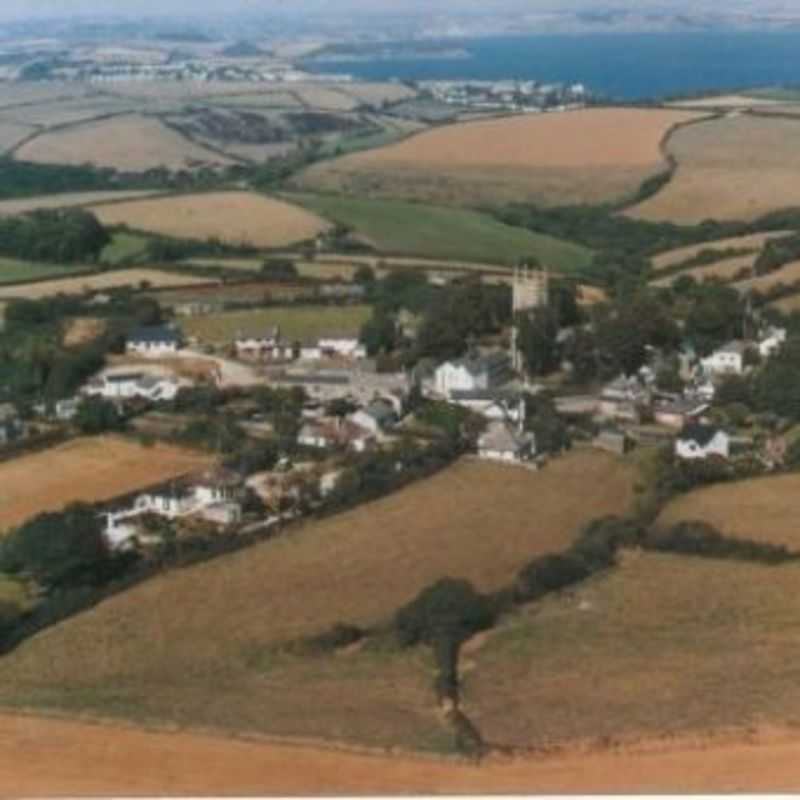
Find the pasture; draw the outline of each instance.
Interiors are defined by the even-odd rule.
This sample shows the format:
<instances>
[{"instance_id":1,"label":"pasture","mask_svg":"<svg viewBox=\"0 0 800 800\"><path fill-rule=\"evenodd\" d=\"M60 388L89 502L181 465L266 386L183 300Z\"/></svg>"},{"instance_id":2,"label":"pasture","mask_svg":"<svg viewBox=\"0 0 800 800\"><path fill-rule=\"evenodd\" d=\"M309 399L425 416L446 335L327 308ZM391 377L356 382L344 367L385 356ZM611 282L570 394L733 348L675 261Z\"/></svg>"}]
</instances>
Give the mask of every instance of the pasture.
<instances>
[{"instance_id":1,"label":"pasture","mask_svg":"<svg viewBox=\"0 0 800 800\"><path fill-rule=\"evenodd\" d=\"M281 735L310 736L368 744L442 751L450 740L436 718L430 652L365 649L328 658L289 656L275 651L274 645L288 638L316 633L338 622L371 624L383 621L423 587L446 575L464 576L486 591L507 584L522 564L541 553L564 549L591 515L625 512L633 498L634 469L604 453L573 452L539 472L465 461L383 499L324 520L307 523L277 538L214 561L157 577L39 635L5 657L0 704L44 707Z\"/></svg>"},{"instance_id":2,"label":"pasture","mask_svg":"<svg viewBox=\"0 0 800 800\"><path fill-rule=\"evenodd\" d=\"M583 742L604 745L687 735L705 735L733 729L739 736L756 725L795 725L800 713L800 684L797 679L797 662L800 655L800 566L795 564L776 567L680 556L630 553L620 567L570 590L544 599L509 620L464 661L464 708L487 740L502 745L537 748L555 744ZM729 511L733 520L744 493L740 488Z\"/></svg>"},{"instance_id":3,"label":"pasture","mask_svg":"<svg viewBox=\"0 0 800 800\"><path fill-rule=\"evenodd\" d=\"M182 319L180 325L185 336L194 337L204 343L218 345L230 345L238 335L249 336L262 335L275 326L279 326L282 335L288 339L301 341L314 340L321 336L334 335L358 336L361 328L371 315L370 306L297 306L226 312Z\"/></svg>"},{"instance_id":4,"label":"pasture","mask_svg":"<svg viewBox=\"0 0 800 800\"><path fill-rule=\"evenodd\" d=\"M7 530L39 513L58 510L75 501L100 502L206 467L211 459L206 455L172 446L160 445L146 447L120 437L105 436L71 440L50 449L18 457L0 464L0 531Z\"/></svg>"},{"instance_id":5,"label":"pasture","mask_svg":"<svg viewBox=\"0 0 800 800\"><path fill-rule=\"evenodd\" d=\"M35 281L58 276L63 277L87 269L86 267L72 265L44 264L29 262L11 258L0 257L0 285L22 283L28 281ZM0 291L9 291L1 288Z\"/></svg>"},{"instance_id":6,"label":"pasture","mask_svg":"<svg viewBox=\"0 0 800 800\"><path fill-rule=\"evenodd\" d=\"M208 279L150 268L135 268L40 281L30 284L0 287L0 299L10 300L20 298L39 299L60 294L80 294L92 291L100 291L128 286L135 288L176 288L208 283ZM63 274L64 268L52 268L62 270L54 274Z\"/></svg>"},{"instance_id":7,"label":"pasture","mask_svg":"<svg viewBox=\"0 0 800 800\"><path fill-rule=\"evenodd\" d=\"M800 487L800 474L786 474L721 484L700 488L672 500L664 509L659 518L659 524L668 525L685 520L702 520L733 536L784 545L800 553L800 531L797 526L796 497Z\"/></svg>"},{"instance_id":8,"label":"pasture","mask_svg":"<svg viewBox=\"0 0 800 800\"><path fill-rule=\"evenodd\" d=\"M158 199L133 201L97 206L92 209L104 225L126 225L135 229L182 238L208 239L215 238L234 244L247 244L262 248L283 247L294 243L311 239L329 227L320 217L294 205L262 195L243 191L228 191L176 196Z\"/></svg>"},{"instance_id":9,"label":"pasture","mask_svg":"<svg viewBox=\"0 0 800 800\"><path fill-rule=\"evenodd\" d=\"M627 210L625 215L639 219L696 225L706 219L751 221L771 211L800 204L800 120L738 114L685 127L675 133L668 141L667 148L677 161L678 167L671 181L654 196Z\"/></svg>"},{"instance_id":10,"label":"pasture","mask_svg":"<svg viewBox=\"0 0 800 800\"><path fill-rule=\"evenodd\" d=\"M43 163L81 165L88 162L99 167L109 167L121 170L140 171L161 167L174 170L195 168L201 166L227 166L236 162L228 158L190 141L154 118L131 114L74 126L44 133L28 141L15 151L15 156L21 160Z\"/></svg>"},{"instance_id":11,"label":"pasture","mask_svg":"<svg viewBox=\"0 0 800 800\"><path fill-rule=\"evenodd\" d=\"M465 259L496 264L515 264L523 257L534 256L554 270L569 272L587 267L591 260L591 252L582 246L501 223L488 215L468 210L447 208L394 200L374 200L362 198L324 195L299 194L288 197L320 215L353 228L359 237L367 241L380 252L443 259Z\"/></svg>"},{"instance_id":12,"label":"pasture","mask_svg":"<svg viewBox=\"0 0 800 800\"><path fill-rule=\"evenodd\" d=\"M296 185L305 190L428 201L444 205L499 205L517 200L547 205L607 202L623 198L637 191L642 181L665 167L660 144L674 126L702 117L699 113L678 111L611 108L536 115L523 115L444 126L420 134L390 146L315 164L295 179ZM591 141L603 146L587 146Z\"/></svg>"}]
</instances>

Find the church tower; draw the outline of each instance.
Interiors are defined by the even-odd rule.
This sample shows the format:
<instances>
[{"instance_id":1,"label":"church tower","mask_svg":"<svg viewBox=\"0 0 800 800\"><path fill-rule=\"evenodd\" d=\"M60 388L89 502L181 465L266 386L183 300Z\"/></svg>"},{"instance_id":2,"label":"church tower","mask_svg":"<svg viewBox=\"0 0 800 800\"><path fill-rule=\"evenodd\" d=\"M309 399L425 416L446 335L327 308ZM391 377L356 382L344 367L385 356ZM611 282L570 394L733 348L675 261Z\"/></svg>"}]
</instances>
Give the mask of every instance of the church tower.
<instances>
[{"instance_id":1,"label":"church tower","mask_svg":"<svg viewBox=\"0 0 800 800\"><path fill-rule=\"evenodd\" d=\"M549 274L546 268L535 268L523 265L514 268L512 288L512 310L513 320L511 340L511 357L513 368L518 372L522 370L523 360L517 344L518 339L517 318L520 313L547 307L549 303Z\"/></svg>"}]
</instances>

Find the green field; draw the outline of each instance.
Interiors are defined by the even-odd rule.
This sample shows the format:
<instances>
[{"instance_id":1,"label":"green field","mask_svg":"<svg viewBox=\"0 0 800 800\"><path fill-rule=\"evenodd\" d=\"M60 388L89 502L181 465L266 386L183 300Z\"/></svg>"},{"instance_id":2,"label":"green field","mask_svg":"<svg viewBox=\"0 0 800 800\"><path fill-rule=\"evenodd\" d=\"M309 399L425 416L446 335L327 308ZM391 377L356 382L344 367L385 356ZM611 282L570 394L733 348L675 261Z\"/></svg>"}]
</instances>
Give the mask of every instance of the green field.
<instances>
[{"instance_id":1,"label":"green field","mask_svg":"<svg viewBox=\"0 0 800 800\"><path fill-rule=\"evenodd\" d=\"M86 271L87 267L83 265L71 265L73 266L33 263L11 258L0 258L0 284L19 283L53 277L68 277L73 273Z\"/></svg>"},{"instance_id":2,"label":"green field","mask_svg":"<svg viewBox=\"0 0 800 800\"><path fill-rule=\"evenodd\" d=\"M591 260L591 253L587 248L548 236L509 226L479 212L400 201L365 199L341 196L294 193L287 198L318 214L350 227L367 239L380 251L391 254L483 262L491 264L513 264L523 257L534 256L554 270L569 272L580 270L588 266Z\"/></svg>"},{"instance_id":3,"label":"green field","mask_svg":"<svg viewBox=\"0 0 800 800\"><path fill-rule=\"evenodd\" d=\"M204 343L219 345L231 344L238 335L262 335L277 324L283 337L292 340L312 340L324 335L358 335L361 327L371 314L370 306L359 305L343 307L306 306L260 309L247 311L222 313L184 319L180 324L185 336L197 338Z\"/></svg>"},{"instance_id":4,"label":"green field","mask_svg":"<svg viewBox=\"0 0 800 800\"><path fill-rule=\"evenodd\" d=\"M101 262L113 266L117 266L143 256L147 248L148 238L142 235L121 231L113 234L112 240L103 250L101 254Z\"/></svg>"}]
</instances>

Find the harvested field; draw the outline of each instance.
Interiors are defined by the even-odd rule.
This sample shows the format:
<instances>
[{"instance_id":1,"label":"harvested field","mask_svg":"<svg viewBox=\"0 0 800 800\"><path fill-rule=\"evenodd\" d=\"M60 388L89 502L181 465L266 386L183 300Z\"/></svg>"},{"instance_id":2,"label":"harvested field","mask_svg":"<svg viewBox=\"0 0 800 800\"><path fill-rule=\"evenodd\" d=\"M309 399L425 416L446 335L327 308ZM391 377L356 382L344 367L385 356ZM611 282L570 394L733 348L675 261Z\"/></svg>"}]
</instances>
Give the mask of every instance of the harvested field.
<instances>
[{"instance_id":1,"label":"harvested field","mask_svg":"<svg viewBox=\"0 0 800 800\"><path fill-rule=\"evenodd\" d=\"M70 164L79 165L89 162L96 166L116 168L120 170L141 171L161 167L175 170L206 166L225 166L233 164L233 160L193 143L155 119L136 115L123 115L107 120L78 125L62 130L44 133L21 146L14 154L18 159L42 163Z\"/></svg>"},{"instance_id":2,"label":"harvested field","mask_svg":"<svg viewBox=\"0 0 800 800\"><path fill-rule=\"evenodd\" d=\"M743 109L776 105L779 101L774 99L736 94L695 99L681 100L668 103L669 107L678 108L701 109Z\"/></svg>"},{"instance_id":3,"label":"harvested field","mask_svg":"<svg viewBox=\"0 0 800 800\"><path fill-rule=\"evenodd\" d=\"M743 270L751 270L758 256L758 252L754 252L748 255L739 256L692 268L687 269L650 282L655 286L669 286L681 277L688 276L699 282L711 279L717 279L727 282L734 280Z\"/></svg>"},{"instance_id":4,"label":"harvested field","mask_svg":"<svg viewBox=\"0 0 800 800\"><path fill-rule=\"evenodd\" d=\"M206 455L172 446L160 445L147 448L120 437L104 436L72 440L47 450L19 457L0 464L1 485L0 494L0 530L7 530L44 511L55 511L75 501L99 502L158 483L208 465L211 459Z\"/></svg>"},{"instance_id":5,"label":"harvested field","mask_svg":"<svg viewBox=\"0 0 800 800\"><path fill-rule=\"evenodd\" d=\"M692 557L631 553L620 567L559 595L552 595L505 622L465 663L464 688L465 709L487 740L502 745L536 748L559 743L591 742L622 743L644 739L752 730L757 724L794 726L800 718L800 685L797 680L797 660L800 655L800 565L769 566Z\"/></svg>"},{"instance_id":6,"label":"harvested field","mask_svg":"<svg viewBox=\"0 0 800 800\"><path fill-rule=\"evenodd\" d=\"M527 201L550 205L603 202L620 199L636 191L643 180L665 168L660 143L673 126L703 117L691 112L631 109L594 109L559 114L527 115L444 126L381 149L358 153L311 166L295 180L301 188L359 195L390 197L437 202L446 205L474 205ZM601 142L603 146L587 147L587 142Z\"/></svg>"},{"instance_id":7,"label":"harvested field","mask_svg":"<svg viewBox=\"0 0 800 800\"><path fill-rule=\"evenodd\" d=\"M292 83L292 92L307 106L313 109L336 111L350 111L355 109L361 102L337 86L324 86L317 83L306 84L298 83Z\"/></svg>"},{"instance_id":8,"label":"harvested field","mask_svg":"<svg viewBox=\"0 0 800 800\"><path fill-rule=\"evenodd\" d=\"M328 223L308 211L285 202L250 192L232 191L178 196L152 200L134 201L94 207L93 211L104 225L125 224L133 228L177 237L205 239L215 237L231 243L245 243L261 247L280 247L314 238L329 227Z\"/></svg>"},{"instance_id":9,"label":"harvested field","mask_svg":"<svg viewBox=\"0 0 800 800\"><path fill-rule=\"evenodd\" d=\"M679 165L671 182L654 196L627 210L626 215L635 218L695 225L706 219L751 221L771 211L800 204L800 121L749 115L732 115L724 118L685 127L671 137L667 146Z\"/></svg>"},{"instance_id":10,"label":"harvested field","mask_svg":"<svg viewBox=\"0 0 800 800\"><path fill-rule=\"evenodd\" d=\"M781 284L791 285L800 280L800 261L794 261L770 273L738 282L734 285L741 291L754 290L763 292Z\"/></svg>"},{"instance_id":11,"label":"harvested field","mask_svg":"<svg viewBox=\"0 0 800 800\"><path fill-rule=\"evenodd\" d=\"M704 250L721 251L731 249L746 249L761 250L767 241L791 235L793 231L788 230L754 234L718 240L674 249L657 254L651 260L654 272L673 267L694 257Z\"/></svg>"},{"instance_id":12,"label":"harvested field","mask_svg":"<svg viewBox=\"0 0 800 800\"><path fill-rule=\"evenodd\" d=\"M385 102L393 103L412 98L417 94L414 90L401 83L368 83L354 82L350 84L345 84L340 87L343 92L355 98L362 103L378 106Z\"/></svg>"},{"instance_id":13,"label":"harvested field","mask_svg":"<svg viewBox=\"0 0 800 800\"><path fill-rule=\"evenodd\" d=\"M98 291L126 286L139 287L145 284L155 288L164 287L176 288L209 283L207 279L154 269L136 268L55 280L44 280L37 283L4 287L0 287L0 299L8 299L23 298L38 299L59 294L79 294L90 291Z\"/></svg>"},{"instance_id":14,"label":"harvested field","mask_svg":"<svg viewBox=\"0 0 800 800\"><path fill-rule=\"evenodd\" d=\"M117 114L132 110L132 103L109 97L90 97L21 107L0 112L0 118L15 122L33 126L47 128L74 124L78 122L91 120L110 115Z\"/></svg>"},{"instance_id":15,"label":"harvested field","mask_svg":"<svg viewBox=\"0 0 800 800\"><path fill-rule=\"evenodd\" d=\"M120 191L108 191L86 192L64 193L9 200L0 200L0 215L12 215L25 213L37 210L88 206L103 203L111 203L119 201L158 195L160 193L150 190L122 190Z\"/></svg>"},{"instance_id":16,"label":"harvested field","mask_svg":"<svg viewBox=\"0 0 800 800\"><path fill-rule=\"evenodd\" d=\"M241 740L190 732L144 731L127 727L24 716L0 716L0 736L4 744L0 757L0 793L7 796L167 796L290 795L507 794L681 793L796 792L800 742L792 731L758 730L736 738L713 740L684 739L641 743L638 747L585 751L576 748L555 754L513 758L491 758L476 766L468 763L341 751L330 747Z\"/></svg>"},{"instance_id":17,"label":"harvested field","mask_svg":"<svg viewBox=\"0 0 800 800\"><path fill-rule=\"evenodd\" d=\"M82 345L92 341L104 334L108 326L107 320L90 317L79 317L70 320L63 335L62 342L65 347L74 347Z\"/></svg>"},{"instance_id":18,"label":"harvested field","mask_svg":"<svg viewBox=\"0 0 800 800\"><path fill-rule=\"evenodd\" d=\"M330 658L293 657L275 652L275 645L288 638L316 633L338 622L370 624L384 620L423 587L446 575L464 576L484 591L506 585L521 565L541 553L561 550L571 542L578 528L594 515L625 512L633 499L634 468L599 451L575 451L539 472L467 461L383 499L319 522L310 522L282 536L224 558L157 577L31 639L4 659L0 703L55 708L275 734L322 737L381 746L395 745L442 751L450 740L436 723L429 651L359 650Z\"/></svg>"},{"instance_id":19,"label":"harvested field","mask_svg":"<svg viewBox=\"0 0 800 800\"><path fill-rule=\"evenodd\" d=\"M800 552L800 531L797 526L796 499L800 486L800 475L788 474L715 485L698 489L674 499L666 506L659 519L660 524L669 525L685 520L702 520L733 536L784 545Z\"/></svg>"},{"instance_id":20,"label":"harvested field","mask_svg":"<svg viewBox=\"0 0 800 800\"><path fill-rule=\"evenodd\" d=\"M268 91L251 91L240 94L226 95L214 98L213 105L218 106L232 106L244 108L289 108L296 109L301 107L300 100L290 91L282 90Z\"/></svg>"},{"instance_id":21,"label":"harvested field","mask_svg":"<svg viewBox=\"0 0 800 800\"><path fill-rule=\"evenodd\" d=\"M796 311L800 311L800 293L785 297L768 304L769 307L777 309L783 313L790 314Z\"/></svg>"},{"instance_id":22,"label":"harvested field","mask_svg":"<svg viewBox=\"0 0 800 800\"><path fill-rule=\"evenodd\" d=\"M0 108L5 108L29 104L43 104L63 100L85 97L92 94L95 90L89 84L76 82L16 82L12 83L4 82L0 88Z\"/></svg>"},{"instance_id":23,"label":"harvested field","mask_svg":"<svg viewBox=\"0 0 800 800\"><path fill-rule=\"evenodd\" d=\"M357 336L362 326L371 316L370 306L348 306L299 306L227 312L195 317L188 317L181 320L181 329L186 337L195 337L203 343L225 345L232 343L238 335L260 335L277 325L283 336L291 340L305 341L328 335L340 335Z\"/></svg>"},{"instance_id":24,"label":"harvested field","mask_svg":"<svg viewBox=\"0 0 800 800\"><path fill-rule=\"evenodd\" d=\"M10 151L26 138L34 133L36 128L12 121L3 119L0 115L0 154L4 154Z\"/></svg>"}]
</instances>

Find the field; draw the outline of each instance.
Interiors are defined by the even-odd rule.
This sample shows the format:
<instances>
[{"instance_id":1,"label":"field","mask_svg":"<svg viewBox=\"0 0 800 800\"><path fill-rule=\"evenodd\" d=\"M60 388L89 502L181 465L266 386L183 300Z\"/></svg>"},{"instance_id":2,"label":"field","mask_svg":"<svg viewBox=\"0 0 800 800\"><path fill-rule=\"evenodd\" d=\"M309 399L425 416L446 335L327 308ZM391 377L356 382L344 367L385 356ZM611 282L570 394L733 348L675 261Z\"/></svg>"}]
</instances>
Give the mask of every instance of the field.
<instances>
[{"instance_id":1,"label":"field","mask_svg":"<svg viewBox=\"0 0 800 800\"><path fill-rule=\"evenodd\" d=\"M139 287L145 283L154 288L165 287L176 288L209 283L208 279L167 272L158 269L136 268L75 277L41 281L37 283L4 287L0 287L0 299L12 299L21 298L38 299L59 294L79 294L89 291L99 291L126 286Z\"/></svg>"},{"instance_id":2,"label":"field","mask_svg":"<svg viewBox=\"0 0 800 800\"><path fill-rule=\"evenodd\" d=\"M282 247L312 238L328 228L328 224L317 216L296 206L258 194L241 191L230 191L178 196L151 200L142 200L97 206L92 209L104 225L124 224L136 229L183 238L207 239L214 237L236 244L245 243L261 247Z\"/></svg>"},{"instance_id":3,"label":"field","mask_svg":"<svg viewBox=\"0 0 800 800\"><path fill-rule=\"evenodd\" d=\"M734 536L785 545L800 552L800 531L797 526L795 497L800 489L800 475L788 474L705 487L680 496L669 503L658 520L666 525L683 520L697 519L705 521Z\"/></svg>"},{"instance_id":4,"label":"field","mask_svg":"<svg viewBox=\"0 0 800 800\"><path fill-rule=\"evenodd\" d=\"M737 94L714 96L696 99L674 101L667 105L671 107L698 109L742 109L774 105L779 102L775 99Z\"/></svg>"},{"instance_id":5,"label":"field","mask_svg":"<svg viewBox=\"0 0 800 800\"><path fill-rule=\"evenodd\" d=\"M67 276L71 273L78 272L87 268L79 266L72 266L41 264L9 258L0 257L0 285L28 281L34 281L45 278L59 276Z\"/></svg>"},{"instance_id":6,"label":"field","mask_svg":"<svg viewBox=\"0 0 800 800\"><path fill-rule=\"evenodd\" d=\"M580 741L609 744L686 735L706 735L732 729L741 735L759 725L794 726L800 721L800 688L797 665L800 654L800 565L773 567L730 561L651 554L630 554L619 568L560 595L552 595L506 622L469 658L463 683L466 711L488 741L511 746L535 747ZM744 495L740 488L736 496L737 507Z\"/></svg>"},{"instance_id":7,"label":"field","mask_svg":"<svg viewBox=\"0 0 800 800\"><path fill-rule=\"evenodd\" d=\"M158 194L157 192L145 190L133 190L129 191L106 191L65 193L9 200L0 200L0 215L13 215L43 209L90 206L95 204L134 199Z\"/></svg>"},{"instance_id":8,"label":"field","mask_svg":"<svg viewBox=\"0 0 800 800\"><path fill-rule=\"evenodd\" d=\"M27 137L34 133L36 129L32 126L28 126L8 120L4 120L0 115L0 154L4 154L11 150Z\"/></svg>"},{"instance_id":9,"label":"field","mask_svg":"<svg viewBox=\"0 0 800 800\"><path fill-rule=\"evenodd\" d=\"M795 261L785 265L779 269L769 273L742 281L736 283L736 288L742 291L751 290L765 291L777 285L782 284L791 285L800 280L800 261Z\"/></svg>"},{"instance_id":10,"label":"field","mask_svg":"<svg viewBox=\"0 0 800 800\"><path fill-rule=\"evenodd\" d=\"M302 194L290 195L291 199L320 215L349 226L378 250L388 253L447 259L466 259L497 264L515 264L522 257L533 255L553 269L568 272L587 267L591 260L591 253L586 248L551 237L504 225L488 215L466 210L451 209L410 202Z\"/></svg>"},{"instance_id":11,"label":"field","mask_svg":"<svg viewBox=\"0 0 800 800\"><path fill-rule=\"evenodd\" d=\"M201 342L221 345L230 344L239 335L260 335L276 325L280 327L281 334L291 340L314 340L323 335L336 334L357 336L363 324L372 314L369 306L294 306L290 307L228 312L182 319L180 324L185 336L198 338Z\"/></svg>"},{"instance_id":12,"label":"field","mask_svg":"<svg viewBox=\"0 0 800 800\"><path fill-rule=\"evenodd\" d=\"M800 310L800 293L779 299L767 305L771 308L775 308L783 313L790 314L796 311Z\"/></svg>"},{"instance_id":13,"label":"field","mask_svg":"<svg viewBox=\"0 0 800 800\"><path fill-rule=\"evenodd\" d=\"M748 255L733 257L702 266L686 269L655 280L650 283L656 286L669 286L680 277L687 276L694 278L698 282L713 278L727 282L732 280L744 269L752 269L759 252L754 252Z\"/></svg>"},{"instance_id":14,"label":"field","mask_svg":"<svg viewBox=\"0 0 800 800\"><path fill-rule=\"evenodd\" d=\"M74 501L99 502L158 483L208 465L210 460L207 456L175 447L159 445L151 449L119 437L100 437L73 440L45 451L19 457L1 464L2 486L0 490L0 530L6 530L41 512L58 510Z\"/></svg>"},{"instance_id":15,"label":"field","mask_svg":"<svg viewBox=\"0 0 800 800\"><path fill-rule=\"evenodd\" d=\"M666 146L677 161L678 168L670 183L654 196L625 212L630 217L695 225L708 218L751 221L771 211L800 204L800 121L749 115L732 115L725 118L685 127L674 134Z\"/></svg>"},{"instance_id":16,"label":"field","mask_svg":"<svg viewBox=\"0 0 800 800\"><path fill-rule=\"evenodd\" d=\"M236 162L189 141L154 118L132 114L44 133L24 144L14 153L18 159L42 163L54 163L80 165L89 162L100 167L112 167L120 170L143 171L161 166L176 170L200 166L229 165Z\"/></svg>"},{"instance_id":17,"label":"field","mask_svg":"<svg viewBox=\"0 0 800 800\"><path fill-rule=\"evenodd\" d=\"M645 178L665 168L660 145L671 127L700 117L697 113L665 110L595 109L567 113L517 116L445 126L412 137L394 145L313 165L296 179L297 186L309 190L429 201L447 205L488 205L522 200L548 205L606 202L633 194ZM587 142L602 143L602 147L587 147Z\"/></svg>"},{"instance_id":18,"label":"field","mask_svg":"<svg viewBox=\"0 0 800 800\"><path fill-rule=\"evenodd\" d=\"M448 749L449 739L436 717L430 651L358 650L328 659L276 654L274 645L288 638L315 633L339 622L370 624L383 621L423 587L446 575L466 577L483 591L506 585L521 565L536 555L564 548L590 516L624 512L633 500L634 469L603 453L583 451L559 459L540 472L465 461L386 498L323 521L310 522L284 536L211 562L157 577L31 639L4 659L0 705L43 707L234 730L440 751Z\"/></svg>"},{"instance_id":19,"label":"field","mask_svg":"<svg viewBox=\"0 0 800 800\"><path fill-rule=\"evenodd\" d=\"M101 263L116 266L124 262L131 262L128 260L142 258L147 254L148 238L144 236L123 231L119 231L112 234L112 241L102 250L100 258Z\"/></svg>"}]
</instances>

